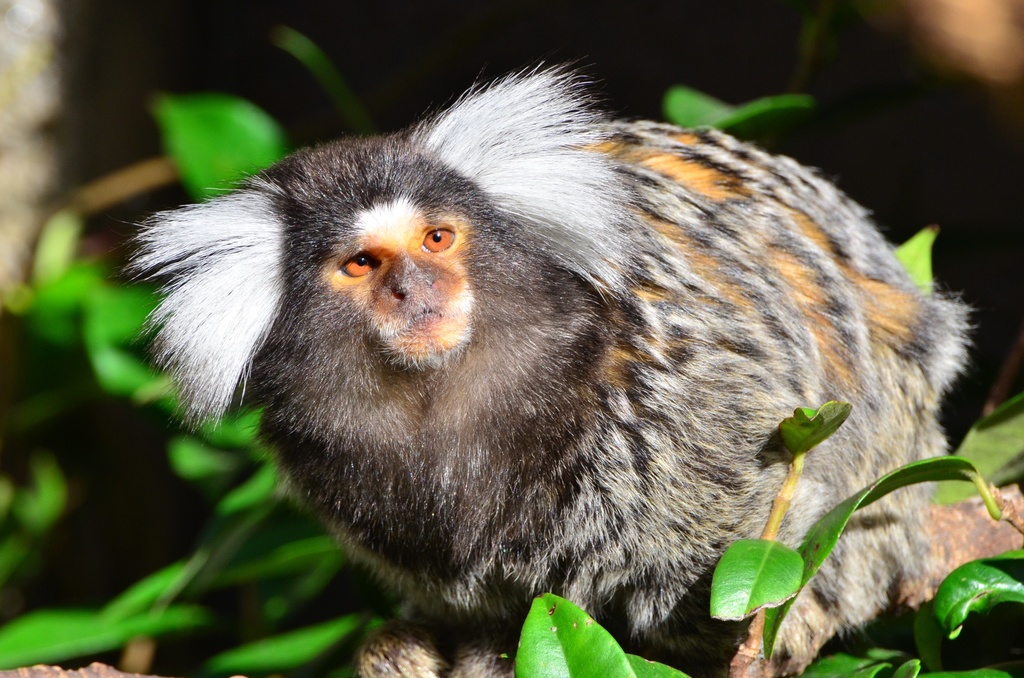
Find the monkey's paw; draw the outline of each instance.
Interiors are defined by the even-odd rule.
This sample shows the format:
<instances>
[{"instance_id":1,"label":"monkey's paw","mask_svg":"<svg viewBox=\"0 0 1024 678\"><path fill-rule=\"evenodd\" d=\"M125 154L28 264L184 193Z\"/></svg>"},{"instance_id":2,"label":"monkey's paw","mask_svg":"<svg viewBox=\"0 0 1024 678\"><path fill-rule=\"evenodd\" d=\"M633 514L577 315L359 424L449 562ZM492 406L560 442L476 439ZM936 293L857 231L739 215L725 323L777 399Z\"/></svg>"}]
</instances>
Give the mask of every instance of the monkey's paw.
<instances>
[{"instance_id":1,"label":"monkey's paw","mask_svg":"<svg viewBox=\"0 0 1024 678\"><path fill-rule=\"evenodd\" d=\"M438 649L433 635L424 627L407 621L396 620L388 623L378 629L365 641L356 658L356 667L361 678L405 677L410 678L438 678L447 675L450 667Z\"/></svg>"}]
</instances>

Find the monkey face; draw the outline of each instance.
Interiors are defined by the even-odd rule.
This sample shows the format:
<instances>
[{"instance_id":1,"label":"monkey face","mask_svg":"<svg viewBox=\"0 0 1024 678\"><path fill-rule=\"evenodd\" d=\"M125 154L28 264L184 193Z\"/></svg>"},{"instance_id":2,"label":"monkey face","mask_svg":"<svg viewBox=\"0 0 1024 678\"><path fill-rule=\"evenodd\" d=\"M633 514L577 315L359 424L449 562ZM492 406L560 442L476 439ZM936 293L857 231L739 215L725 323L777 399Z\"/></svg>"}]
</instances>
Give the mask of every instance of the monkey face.
<instances>
[{"instance_id":1,"label":"monkey face","mask_svg":"<svg viewBox=\"0 0 1024 678\"><path fill-rule=\"evenodd\" d=\"M399 365L412 368L436 365L468 342L472 328L470 320L474 299L461 253L471 231L467 223L454 216L442 219L428 218L408 200L400 198L360 212L355 219L354 234L345 245L344 253L330 260L324 272L328 283L335 293L346 298L349 306L363 315L380 344Z\"/></svg>"},{"instance_id":2,"label":"monkey face","mask_svg":"<svg viewBox=\"0 0 1024 678\"><path fill-rule=\"evenodd\" d=\"M154 215L141 230L133 270L164 281L165 297L150 320L158 329L155 358L179 383L185 418L194 421L218 417L241 391L260 404L298 400L343 412L352 407L338 398L393 390L417 396L447 375L451 391L489 392L485 382L469 375L470 368L507 375L490 383L505 386L536 370L527 366L549 354L553 339L574 334L575 320L589 315L592 301L625 288L636 228L631 189L622 183L614 162L594 149L608 137L600 115L571 91L578 85L572 76L553 70L524 88L515 77L474 94L447 111L404 132L383 137L347 139L299 151L244 182L236 191L203 204Z\"/></svg>"}]
</instances>

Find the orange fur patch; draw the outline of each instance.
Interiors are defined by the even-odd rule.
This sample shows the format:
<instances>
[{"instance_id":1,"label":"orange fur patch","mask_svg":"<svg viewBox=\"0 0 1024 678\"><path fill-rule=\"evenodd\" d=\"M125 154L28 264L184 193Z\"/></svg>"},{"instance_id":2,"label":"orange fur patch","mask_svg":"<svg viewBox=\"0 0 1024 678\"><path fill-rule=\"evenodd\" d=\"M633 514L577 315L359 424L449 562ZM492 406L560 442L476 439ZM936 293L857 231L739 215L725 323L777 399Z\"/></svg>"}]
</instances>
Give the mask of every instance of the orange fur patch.
<instances>
[{"instance_id":1,"label":"orange fur patch","mask_svg":"<svg viewBox=\"0 0 1024 678\"><path fill-rule=\"evenodd\" d=\"M718 259L702 251L700 247L693 242L679 225L659 219L648 218L647 222L660 234L672 242L680 251L694 273L714 287L720 297L741 309L752 309L752 303L732 281L723 277L720 273L722 264Z\"/></svg>"},{"instance_id":2,"label":"orange fur patch","mask_svg":"<svg viewBox=\"0 0 1024 678\"><path fill-rule=\"evenodd\" d=\"M696 146L703 143L697 135L689 132L682 132L671 137L672 139L685 146Z\"/></svg>"},{"instance_id":3,"label":"orange fur patch","mask_svg":"<svg viewBox=\"0 0 1024 678\"><path fill-rule=\"evenodd\" d=\"M827 236L818 224L805 213L799 210L788 208L788 212L803 235L809 240L819 247L823 251L834 257L835 253L833 245Z\"/></svg>"},{"instance_id":4,"label":"orange fur patch","mask_svg":"<svg viewBox=\"0 0 1024 678\"><path fill-rule=\"evenodd\" d=\"M737 178L721 172L698 161L667 153L649 153L639 163L685 187L716 201L742 197L750 194Z\"/></svg>"},{"instance_id":5,"label":"orange fur patch","mask_svg":"<svg viewBox=\"0 0 1024 678\"><path fill-rule=\"evenodd\" d=\"M918 321L920 311L918 298L912 294L894 287L886 283L857 274L854 283L865 292L865 304L870 333L875 340L894 347L902 346L912 341L914 334L914 326Z\"/></svg>"},{"instance_id":6,"label":"orange fur patch","mask_svg":"<svg viewBox=\"0 0 1024 678\"><path fill-rule=\"evenodd\" d=\"M632 386L633 379L628 368L642 359L632 347L619 345L612 348L606 355L601 371L604 377L602 381L613 387L625 390Z\"/></svg>"},{"instance_id":7,"label":"orange fur patch","mask_svg":"<svg viewBox=\"0 0 1024 678\"><path fill-rule=\"evenodd\" d=\"M433 353L442 353L459 345L468 337L473 297L460 251L471 234L471 226L456 218L427 219L418 212L382 209L375 212L360 225L364 227L354 243L347 244L345 252L365 252L379 261L379 266L365 275L355 277L345 274L343 267L348 255L343 255L329 264L324 271L327 283L338 293L347 295L356 306L363 308L386 342L397 351L413 358L421 358ZM400 309L401 300L381 285L390 268L401 262L431 272L430 296L437 301L433 314L409 321L408 315ZM450 248L437 252L423 251L423 243L428 234L440 227L455 232L455 238Z\"/></svg>"},{"instance_id":8,"label":"orange fur patch","mask_svg":"<svg viewBox=\"0 0 1024 678\"><path fill-rule=\"evenodd\" d=\"M906 292L884 282L867 277L836 258L834 246L819 225L806 214L799 210L789 209L795 223L805 237L831 256L845 276L862 292L869 330L874 340L896 347L904 345L913 339L913 327L917 321L920 312L918 299L914 294Z\"/></svg>"},{"instance_id":9,"label":"orange fur patch","mask_svg":"<svg viewBox=\"0 0 1024 678\"><path fill-rule=\"evenodd\" d=\"M807 266L791 253L779 249L773 248L770 254L771 263L789 285L794 303L803 315L818 347L819 356L828 372L842 384L853 384L852 369L834 322L824 310L827 298L815 271Z\"/></svg>"},{"instance_id":10,"label":"orange fur patch","mask_svg":"<svg viewBox=\"0 0 1024 678\"><path fill-rule=\"evenodd\" d=\"M591 149L611 156L623 162L642 165L695 192L717 201L749 196L749 191L741 180L702 163L698 160L687 158L682 155L650 148L624 144L613 140L592 145ZM687 146L700 144L700 140L694 134L682 133L672 138Z\"/></svg>"}]
</instances>

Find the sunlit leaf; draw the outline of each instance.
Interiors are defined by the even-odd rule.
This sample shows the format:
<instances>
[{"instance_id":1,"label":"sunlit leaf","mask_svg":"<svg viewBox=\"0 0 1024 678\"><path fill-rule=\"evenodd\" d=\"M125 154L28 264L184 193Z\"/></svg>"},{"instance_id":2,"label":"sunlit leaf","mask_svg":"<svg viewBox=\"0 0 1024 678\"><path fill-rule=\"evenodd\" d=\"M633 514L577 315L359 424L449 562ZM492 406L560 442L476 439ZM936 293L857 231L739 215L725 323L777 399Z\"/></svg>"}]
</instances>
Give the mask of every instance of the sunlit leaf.
<instances>
[{"instance_id":1,"label":"sunlit leaf","mask_svg":"<svg viewBox=\"0 0 1024 678\"><path fill-rule=\"evenodd\" d=\"M1024 550L1009 552L996 557L973 561L960 566L947 576L940 586L933 601L935 617L951 639L955 638L970 613L985 614L996 605L1009 602L1024 603Z\"/></svg>"},{"instance_id":2,"label":"sunlit leaf","mask_svg":"<svg viewBox=\"0 0 1024 678\"><path fill-rule=\"evenodd\" d=\"M195 199L202 199L221 194L232 187L238 180L271 164L285 155L287 148L284 132L272 117L249 101L222 93L202 93L188 95L159 97L154 106L154 113L161 130L165 148L180 170L183 183Z\"/></svg>"},{"instance_id":3,"label":"sunlit leaf","mask_svg":"<svg viewBox=\"0 0 1024 678\"><path fill-rule=\"evenodd\" d=\"M873 678L881 674L888 677L895 663L904 663L909 657L902 653L890 650L872 649L866 652L864 656L841 653L824 657L814 662L801 674L802 678Z\"/></svg>"},{"instance_id":4,"label":"sunlit leaf","mask_svg":"<svg viewBox=\"0 0 1024 678\"><path fill-rule=\"evenodd\" d=\"M916 678L920 672L921 668L921 661L917 659L911 659L906 662L897 668L893 674L892 678Z\"/></svg>"},{"instance_id":5,"label":"sunlit leaf","mask_svg":"<svg viewBox=\"0 0 1024 678\"><path fill-rule=\"evenodd\" d=\"M976 482L979 477L976 470L969 461L954 456L946 456L914 462L887 474L838 505L810 528L799 550L804 562L803 586L807 584L831 552L853 514L858 509L867 506L886 495L900 488L917 483L958 479ZM771 656L779 627L791 605L792 600L782 606L765 610L764 649L766 656Z\"/></svg>"},{"instance_id":6,"label":"sunlit leaf","mask_svg":"<svg viewBox=\"0 0 1024 678\"><path fill-rule=\"evenodd\" d=\"M362 616L358 614L351 614L327 622L270 637L229 650L210 659L204 666L205 672L220 674L240 674L282 672L291 671L309 663L349 638L361 628Z\"/></svg>"},{"instance_id":7,"label":"sunlit leaf","mask_svg":"<svg viewBox=\"0 0 1024 678\"><path fill-rule=\"evenodd\" d=\"M194 484L211 497L218 496L230 483L237 473L243 469L249 462L239 451L227 451L210 446L191 436L177 436L168 441L168 457L171 467L179 477Z\"/></svg>"},{"instance_id":8,"label":"sunlit leaf","mask_svg":"<svg viewBox=\"0 0 1024 678\"><path fill-rule=\"evenodd\" d=\"M908 272L916 285L926 293L931 293L933 285L932 262L932 248L939 231L938 226L930 226L920 231L896 249L896 255Z\"/></svg>"},{"instance_id":9,"label":"sunlit leaf","mask_svg":"<svg viewBox=\"0 0 1024 678\"><path fill-rule=\"evenodd\" d=\"M87 342L96 345L131 346L136 344L147 318L156 305L156 297L151 287L139 285L126 286L122 285L106 284L93 289L84 301L85 315L83 329Z\"/></svg>"},{"instance_id":10,"label":"sunlit leaf","mask_svg":"<svg viewBox=\"0 0 1024 678\"><path fill-rule=\"evenodd\" d=\"M635 676L676 677L685 675L666 666L627 655L609 633L581 609L568 601L549 593L535 599L524 625L515 663L516 678L605 678L612 676L627 678Z\"/></svg>"},{"instance_id":11,"label":"sunlit leaf","mask_svg":"<svg viewBox=\"0 0 1024 678\"><path fill-rule=\"evenodd\" d=\"M711 616L726 620L739 620L749 616L762 608L775 607L796 595L801 585L804 564L800 554L779 542L756 539L744 539L733 543L723 555L714 572L711 594Z\"/></svg>"},{"instance_id":12,"label":"sunlit leaf","mask_svg":"<svg viewBox=\"0 0 1024 678\"><path fill-rule=\"evenodd\" d=\"M336 571L344 562L344 557L336 542L326 534L302 539L290 540L280 544L274 544L266 551L251 555L243 561L234 563L223 572L219 579L219 583L224 584L258 580L311 571L318 566L329 563Z\"/></svg>"},{"instance_id":13,"label":"sunlit leaf","mask_svg":"<svg viewBox=\"0 0 1024 678\"><path fill-rule=\"evenodd\" d=\"M34 300L25 317L30 334L60 347L68 347L80 342L82 306L96 288L105 284L108 273L103 266L93 263L76 262L57 278L40 283L35 290Z\"/></svg>"},{"instance_id":14,"label":"sunlit leaf","mask_svg":"<svg viewBox=\"0 0 1024 678\"><path fill-rule=\"evenodd\" d=\"M742 139L769 139L789 131L805 122L813 115L816 106L814 98L805 94L785 94L766 97L748 102L738 107L727 116L720 120L714 125Z\"/></svg>"},{"instance_id":15,"label":"sunlit leaf","mask_svg":"<svg viewBox=\"0 0 1024 678\"><path fill-rule=\"evenodd\" d=\"M180 576L184 567L184 561L178 561L144 578L107 603L101 611L101 615L105 621L118 620L148 612L173 585Z\"/></svg>"},{"instance_id":16,"label":"sunlit leaf","mask_svg":"<svg viewBox=\"0 0 1024 678\"><path fill-rule=\"evenodd\" d=\"M217 579L265 522L281 501L276 488L277 484L276 473L270 464L262 464L252 476L221 499L215 507L213 517L209 524L205 527L198 546L186 563L178 578L171 584L161 598L160 604L165 605L187 591L192 595L197 595L215 586Z\"/></svg>"},{"instance_id":17,"label":"sunlit leaf","mask_svg":"<svg viewBox=\"0 0 1024 678\"><path fill-rule=\"evenodd\" d=\"M630 666L636 678L676 678L685 677L685 674L669 666L634 655L630 654L625 654Z\"/></svg>"},{"instance_id":18,"label":"sunlit leaf","mask_svg":"<svg viewBox=\"0 0 1024 678\"><path fill-rule=\"evenodd\" d=\"M13 669L39 663L54 664L82 656L118 649L129 640L138 636L158 637L179 631L193 631L208 626L213 620L207 611L197 606L173 606L157 614L144 614L121 619L106 619L97 611L79 610L42 610L22 615L0 629L0 669Z\"/></svg>"},{"instance_id":19,"label":"sunlit leaf","mask_svg":"<svg viewBox=\"0 0 1024 678\"><path fill-rule=\"evenodd\" d=\"M228 515L242 512L278 501L278 477L275 469L270 463L265 463L245 482L233 490L218 503L216 511L220 515Z\"/></svg>"},{"instance_id":20,"label":"sunlit leaf","mask_svg":"<svg viewBox=\"0 0 1024 678\"><path fill-rule=\"evenodd\" d=\"M1024 678L1024 663L1020 662L1015 662L995 667L990 667L959 671L952 671L932 672L925 674L928 678Z\"/></svg>"},{"instance_id":21,"label":"sunlit leaf","mask_svg":"<svg viewBox=\"0 0 1024 678\"><path fill-rule=\"evenodd\" d=\"M783 420L779 426L780 435L788 450L794 454L804 453L815 447L833 434L845 421L852 411L852 405L846 402L828 401L816 410L809 408L799 408L794 411L794 416Z\"/></svg>"},{"instance_id":22,"label":"sunlit leaf","mask_svg":"<svg viewBox=\"0 0 1024 678\"><path fill-rule=\"evenodd\" d=\"M96 345L89 350L89 357L98 382L105 392L120 396L133 396L141 390L160 382L160 375L147 364L130 352L108 345Z\"/></svg>"},{"instance_id":23,"label":"sunlit leaf","mask_svg":"<svg viewBox=\"0 0 1024 678\"><path fill-rule=\"evenodd\" d=\"M663 98L663 109L666 119L675 124L685 127L713 126L733 113L736 108L695 89L680 85L670 87Z\"/></svg>"},{"instance_id":24,"label":"sunlit leaf","mask_svg":"<svg viewBox=\"0 0 1024 678\"><path fill-rule=\"evenodd\" d=\"M1024 392L1004 403L989 415L978 421L968 432L955 454L971 461L982 475L998 483L999 471L1007 464L1024 453ZM940 483L934 501L945 504L955 503L974 495L974 489L961 483Z\"/></svg>"}]
</instances>

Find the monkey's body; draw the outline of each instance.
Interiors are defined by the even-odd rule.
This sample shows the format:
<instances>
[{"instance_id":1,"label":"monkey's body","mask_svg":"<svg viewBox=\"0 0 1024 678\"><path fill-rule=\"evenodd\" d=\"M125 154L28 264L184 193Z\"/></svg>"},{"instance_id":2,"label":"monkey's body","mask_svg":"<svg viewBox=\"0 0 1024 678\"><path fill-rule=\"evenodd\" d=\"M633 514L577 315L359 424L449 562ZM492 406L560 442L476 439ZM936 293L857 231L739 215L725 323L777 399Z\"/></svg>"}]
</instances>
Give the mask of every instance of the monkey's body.
<instances>
[{"instance_id":1,"label":"monkey's body","mask_svg":"<svg viewBox=\"0 0 1024 678\"><path fill-rule=\"evenodd\" d=\"M775 428L794 408L840 398L854 403L854 414L838 434L811 454L781 537L793 545L827 509L889 469L946 450L936 418L939 399L962 363L964 314L957 304L918 291L861 209L811 171L712 131L691 132L652 123L611 123L589 112L566 75L549 72L507 81L461 101L452 111L399 137L344 141L299 153L271 168L230 200L160 217L144 234L142 265L179 280L162 312L164 361L177 375L194 415L217 414L250 369L248 398L267 407L262 427L295 491L333 529L352 555L406 597L415 626L396 626L371 641L360 659L362 673L473 676L509 673L516 634L533 596L551 590L578 603L638 650L704 676L725 670L741 629L707 618L709 574L729 542L759 535L788 464ZM849 531L783 628L782 661L796 667L810 659L813 637L864 622L886 608L901 578L919 576L928 557L921 535L927 493L915 488L881 502ZM213 293L197 272L232 268L223 262L247 248L258 253L237 261L270 269L272 295L245 344L227 356L195 355L218 308L189 316L189 295ZM257 215L271 245L246 232L201 251L173 233L217 225L217 211L241 206ZM457 240L435 255L428 239L444 230ZM238 364L205 377L201 365ZM408 237L423 251L401 250Z\"/></svg>"}]
</instances>

